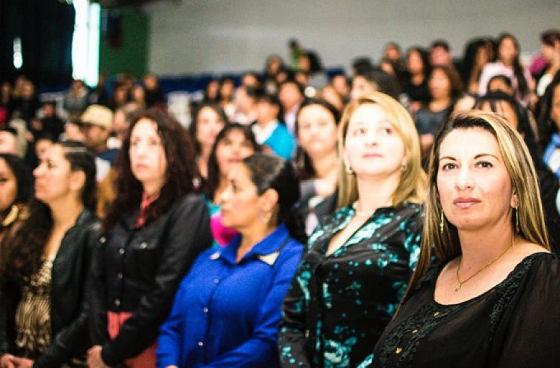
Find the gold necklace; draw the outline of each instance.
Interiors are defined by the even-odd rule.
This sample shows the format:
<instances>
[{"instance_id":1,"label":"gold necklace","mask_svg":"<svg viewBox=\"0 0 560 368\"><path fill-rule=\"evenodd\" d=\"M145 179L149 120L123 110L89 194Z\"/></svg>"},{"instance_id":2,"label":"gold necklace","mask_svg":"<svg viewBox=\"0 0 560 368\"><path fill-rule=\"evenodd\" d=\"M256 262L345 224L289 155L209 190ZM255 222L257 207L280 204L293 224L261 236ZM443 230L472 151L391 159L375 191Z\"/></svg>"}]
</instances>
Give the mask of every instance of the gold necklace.
<instances>
[{"instance_id":1,"label":"gold necklace","mask_svg":"<svg viewBox=\"0 0 560 368\"><path fill-rule=\"evenodd\" d=\"M462 257L459 261L456 272L456 278L459 285L453 290L456 292L460 291L461 288L463 284L464 284L479 274L493 264L503 257L511 248L513 248L515 241L515 236L512 236L512 241L510 246L496 258L488 263L479 270L472 275L466 279L462 281L460 280L459 275Z\"/></svg>"}]
</instances>

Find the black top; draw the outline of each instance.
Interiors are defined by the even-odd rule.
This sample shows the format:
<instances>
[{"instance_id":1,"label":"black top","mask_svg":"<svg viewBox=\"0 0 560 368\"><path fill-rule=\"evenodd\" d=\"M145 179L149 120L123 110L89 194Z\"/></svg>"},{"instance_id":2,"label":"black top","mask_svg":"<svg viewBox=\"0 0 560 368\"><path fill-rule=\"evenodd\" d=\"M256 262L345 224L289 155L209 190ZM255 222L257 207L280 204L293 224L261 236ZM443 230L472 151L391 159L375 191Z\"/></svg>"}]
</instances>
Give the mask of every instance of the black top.
<instances>
[{"instance_id":1,"label":"black top","mask_svg":"<svg viewBox=\"0 0 560 368\"><path fill-rule=\"evenodd\" d=\"M403 89L405 94L409 97L410 101L419 102L425 104L429 102L430 98L430 93L428 87L428 79L426 76L420 85L416 85L411 82L410 77L406 77L408 78L405 80Z\"/></svg>"},{"instance_id":2,"label":"black top","mask_svg":"<svg viewBox=\"0 0 560 368\"><path fill-rule=\"evenodd\" d=\"M387 327L374 349L373 367L490 367L495 368L558 367L560 362L560 260L555 254L537 253L527 257L498 285L477 297L458 304L442 305L436 302L433 297L437 277L444 265L440 264L431 267L415 288L395 318ZM360 368L372 366L365 362Z\"/></svg>"},{"instance_id":3,"label":"black top","mask_svg":"<svg viewBox=\"0 0 560 368\"><path fill-rule=\"evenodd\" d=\"M129 358L135 357L155 341L161 324L167 316L180 281L200 252L211 245L208 210L198 194L189 194L181 199L165 213L155 220L139 228L134 226L138 213L125 215L122 221L108 231L107 235L100 238L96 248L92 268L90 329L93 344L102 346L102 358L106 364L113 366ZM107 311L117 312L131 312L132 316L124 323L115 339L110 340L107 331Z\"/></svg>"},{"instance_id":4,"label":"black top","mask_svg":"<svg viewBox=\"0 0 560 368\"><path fill-rule=\"evenodd\" d=\"M284 313L279 336L280 358L283 367L354 367L371 352L371 348L391 318L407 286L407 281L415 267L420 249L422 218L422 205L406 203L395 207L379 208L344 244L330 255L326 255L329 242L335 234L345 228L355 215L355 210L351 207L340 208L324 225L318 227L309 239L308 246L283 306Z\"/></svg>"},{"instance_id":5,"label":"black top","mask_svg":"<svg viewBox=\"0 0 560 368\"><path fill-rule=\"evenodd\" d=\"M85 351L90 345L87 332L88 320L86 293L86 280L89 272L93 248L100 230L99 222L93 213L85 209L78 218L74 226L69 229L64 235L52 266L50 316L52 334L53 338L51 344L34 363L34 367L59 367L65 363L69 363L72 358L79 358L85 356ZM16 349L15 342L16 335L15 324L15 316L17 307L21 297L22 284L16 281L0 279L0 355L5 353L22 354Z\"/></svg>"}]
</instances>

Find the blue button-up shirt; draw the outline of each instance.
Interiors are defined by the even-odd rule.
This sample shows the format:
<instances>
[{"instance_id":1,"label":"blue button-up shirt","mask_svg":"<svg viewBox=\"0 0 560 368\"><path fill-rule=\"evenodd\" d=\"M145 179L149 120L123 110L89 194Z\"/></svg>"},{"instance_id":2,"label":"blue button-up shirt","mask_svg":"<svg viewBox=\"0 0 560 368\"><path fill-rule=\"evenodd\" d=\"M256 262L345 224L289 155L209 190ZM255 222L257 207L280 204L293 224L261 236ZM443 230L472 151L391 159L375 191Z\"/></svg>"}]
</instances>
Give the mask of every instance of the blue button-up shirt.
<instances>
[{"instance_id":1,"label":"blue button-up shirt","mask_svg":"<svg viewBox=\"0 0 560 368\"><path fill-rule=\"evenodd\" d=\"M159 368L174 365L181 367L257 367L270 368L278 366L277 343L278 326L281 316L281 305L295 272L300 259L303 247L300 243L290 237L286 227L282 225L258 243L237 264L236 255L241 239L238 235L227 248L210 249L200 255L183 281L176 296L170 316L162 326L160 332L157 355Z\"/></svg>"}]
</instances>

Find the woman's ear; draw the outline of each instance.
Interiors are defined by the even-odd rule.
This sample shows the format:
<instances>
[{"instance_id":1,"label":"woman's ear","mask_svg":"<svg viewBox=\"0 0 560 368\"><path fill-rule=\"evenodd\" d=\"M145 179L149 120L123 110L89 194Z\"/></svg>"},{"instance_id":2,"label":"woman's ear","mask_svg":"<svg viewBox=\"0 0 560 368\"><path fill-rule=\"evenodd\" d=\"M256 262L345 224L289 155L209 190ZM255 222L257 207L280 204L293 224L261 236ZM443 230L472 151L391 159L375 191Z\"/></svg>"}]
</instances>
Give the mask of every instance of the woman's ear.
<instances>
[{"instance_id":1,"label":"woman's ear","mask_svg":"<svg viewBox=\"0 0 560 368\"><path fill-rule=\"evenodd\" d=\"M86 175L83 171L79 170L76 170L71 172L69 180L70 180L69 185L71 189L71 190L79 192L84 188L86 180Z\"/></svg>"},{"instance_id":2,"label":"woman's ear","mask_svg":"<svg viewBox=\"0 0 560 368\"><path fill-rule=\"evenodd\" d=\"M264 212L271 212L278 203L279 199L279 196L277 191L273 189L268 189L260 196L261 208Z\"/></svg>"},{"instance_id":3,"label":"woman's ear","mask_svg":"<svg viewBox=\"0 0 560 368\"><path fill-rule=\"evenodd\" d=\"M512 196L510 202L510 206L513 208L517 209L519 206L519 200L518 196L515 191L512 194Z\"/></svg>"}]
</instances>

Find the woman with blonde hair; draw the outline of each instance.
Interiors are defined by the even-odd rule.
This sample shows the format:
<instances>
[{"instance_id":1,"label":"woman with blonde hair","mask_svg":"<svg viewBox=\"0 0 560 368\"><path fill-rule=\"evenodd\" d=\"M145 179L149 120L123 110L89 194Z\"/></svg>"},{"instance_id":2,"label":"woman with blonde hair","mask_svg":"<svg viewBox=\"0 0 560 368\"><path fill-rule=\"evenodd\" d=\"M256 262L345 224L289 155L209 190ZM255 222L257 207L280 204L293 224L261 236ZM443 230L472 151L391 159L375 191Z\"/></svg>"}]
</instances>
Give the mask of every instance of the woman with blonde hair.
<instances>
[{"instance_id":1,"label":"woman with blonde hair","mask_svg":"<svg viewBox=\"0 0 560 368\"><path fill-rule=\"evenodd\" d=\"M338 196L338 210L311 235L306 252L284 304L284 316L281 325L279 346L282 366L321 367L355 366L369 354L372 341L376 341L391 318L405 290L419 253L421 233L422 202L425 195L425 175L421 167L419 139L411 115L395 100L379 91L354 100L348 105L339 125L340 178Z\"/></svg>"},{"instance_id":2,"label":"woman with blonde hair","mask_svg":"<svg viewBox=\"0 0 560 368\"><path fill-rule=\"evenodd\" d=\"M560 332L560 263L558 257L550 253L536 173L531 157L522 137L499 114L471 112L454 116L436 138L430 163L428 196L421 256L403 303L379 340L372 357L361 366L386 367L556 367L560 358L558 339Z\"/></svg>"}]
</instances>

